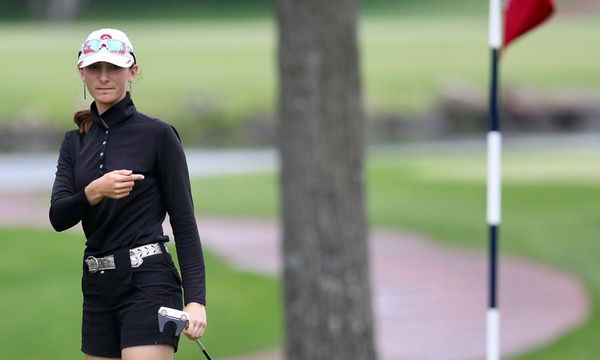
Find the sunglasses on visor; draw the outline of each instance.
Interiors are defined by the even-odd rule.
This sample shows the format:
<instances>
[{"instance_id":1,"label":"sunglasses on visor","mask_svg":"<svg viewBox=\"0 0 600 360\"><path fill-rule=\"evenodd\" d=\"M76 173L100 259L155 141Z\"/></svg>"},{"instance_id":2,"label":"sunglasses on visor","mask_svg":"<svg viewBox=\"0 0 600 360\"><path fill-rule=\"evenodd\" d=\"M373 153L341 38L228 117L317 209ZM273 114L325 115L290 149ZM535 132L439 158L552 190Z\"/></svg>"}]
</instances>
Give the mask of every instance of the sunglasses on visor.
<instances>
[{"instance_id":1,"label":"sunglasses on visor","mask_svg":"<svg viewBox=\"0 0 600 360\"><path fill-rule=\"evenodd\" d=\"M97 39L93 39L85 42L82 47L83 54L95 53L99 51L104 47L110 52L114 53L123 54L127 53L127 47L122 41L114 39L101 40Z\"/></svg>"},{"instance_id":2,"label":"sunglasses on visor","mask_svg":"<svg viewBox=\"0 0 600 360\"><path fill-rule=\"evenodd\" d=\"M82 51L84 55L95 53L99 52L104 46L108 52L125 55L128 51L132 55L134 59L134 64L136 60L135 56L132 51L130 51L125 43L119 40L115 39L92 39L83 43L82 49L79 53L80 55Z\"/></svg>"}]
</instances>

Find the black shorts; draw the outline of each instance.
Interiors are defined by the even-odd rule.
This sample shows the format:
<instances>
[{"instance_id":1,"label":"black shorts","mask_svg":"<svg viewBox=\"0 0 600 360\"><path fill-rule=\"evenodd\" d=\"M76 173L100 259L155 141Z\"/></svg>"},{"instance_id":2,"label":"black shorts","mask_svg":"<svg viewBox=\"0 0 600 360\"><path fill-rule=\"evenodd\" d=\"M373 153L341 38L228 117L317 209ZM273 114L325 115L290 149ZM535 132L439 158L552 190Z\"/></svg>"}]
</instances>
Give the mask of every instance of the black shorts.
<instances>
[{"instance_id":1,"label":"black shorts","mask_svg":"<svg viewBox=\"0 0 600 360\"><path fill-rule=\"evenodd\" d=\"M175 336L175 327L168 323L162 334L159 330L157 313L160 307L165 306L181 310L183 303L182 298L181 279L170 255L162 245L163 253L143 258L143 263L138 268L131 268L127 249L115 253L116 269L90 273L85 263L82 280L83 304L82 329L82 344L81 351L86 354L103 357L121 357L121 350L127 347L139 345L166 344L173 346L176 353L180 336Z\"/></svg>"}]
</instances>

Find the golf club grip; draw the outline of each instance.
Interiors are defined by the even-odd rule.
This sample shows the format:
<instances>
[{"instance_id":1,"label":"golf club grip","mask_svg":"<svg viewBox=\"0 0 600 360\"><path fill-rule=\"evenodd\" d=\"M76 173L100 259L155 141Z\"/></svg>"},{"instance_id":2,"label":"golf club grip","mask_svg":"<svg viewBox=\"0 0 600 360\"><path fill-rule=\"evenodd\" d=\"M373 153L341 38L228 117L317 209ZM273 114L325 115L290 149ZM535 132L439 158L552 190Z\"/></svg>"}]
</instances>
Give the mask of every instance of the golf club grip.
<instances>
[{"instance_id":1,"label":"golf club grip","mask_svg":"<svg viewBox=\"0 0 600 360\"><path fill-rule=\"evenodd\" d=\"M212 360L211 356L208 353L198 338L196 341L199 346L200 346L203 353L208 360Z\"/></svg>"}]
</instances>

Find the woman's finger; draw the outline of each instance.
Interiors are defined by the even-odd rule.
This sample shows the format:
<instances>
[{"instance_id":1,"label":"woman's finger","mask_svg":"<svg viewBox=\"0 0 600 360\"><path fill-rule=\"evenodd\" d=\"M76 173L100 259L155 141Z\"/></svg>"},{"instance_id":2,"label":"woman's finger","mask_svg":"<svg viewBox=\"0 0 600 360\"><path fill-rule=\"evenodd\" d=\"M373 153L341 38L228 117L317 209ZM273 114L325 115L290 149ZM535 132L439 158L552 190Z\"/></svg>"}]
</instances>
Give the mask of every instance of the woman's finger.
<instances>
[{"instance_id":1,"label":"woman's finger","mask_svg":"<svg viewBox=\"0 0 600 360\"><path fill-rule=\"evenodd\" d=\"M197 331L195 322L191 321L188 324L188 329L183 331L190 340L194 340L197 338L196 335Z\"/></svg>"},{"instance_id":2,"label":"woman's finger","mask_svg":"<svg viewBox=\"0 0 600 360\"><path fill-rule=\"evenodd\" d=\"M123 188L115 189L114 192L116 194L125 192L129 192L132 191L133 187L127 187Z\"/></svg>"},{"instance_id":3,"label":"woman's finger","mask_svg":"<svg viewBox=\"0 0 600 360\"><path fill-rule=\"evenodd\" d=\"M195 340L199 337L196 334L196 328L194 327L190 333L190 339Z\"/></svg>"},{"instance_id":4,"label":"woman's finger","mask_svg":"<svg viewBox=\"0 0 600 360\"><path fill-rule=\"evenodd\" d=\"M113 189L113 193L116 194L118 194L126 192L131 192L133 189L133 187L127 187L123 188Z\"/></svg>"},{"instance_id":5,"label":"woman's finger","mask_svg":"<svg viewBox=\"0 0 600 360\"><path fill-rule=\"evenodd\" d=\"M190 339L195 340L196 338L197 329L196 322L192 322L190 328Z\"/></svg>"},{"instance_id":6,"label":"woman's finger","mask_svg":"<svg viewBox=\"0 0 600 360\"><path fill-rule=\"evenodd\" d=\"M204 334L206 328L206 324L203 324L200 328L200 329L198 337L202 337Z\"/></svg>"},{"instance_id":7,"label":"woman's finger","mask_svg":"<svg viewBox=\"0 0 600 360\"><path fill-rule=\"evenodd\" d=\"M135 180L134 177L135 176L131 174L129 175L120 175L119 178L120 181L131 181Z\"/></svg>"},{"instance_id":8,"label":"woman's finger","mask_svg":"<svg viewBox=\"0 0 600 360\"><path fill-rule=\"evenodd\" d=\"M184 333L186 336L187 337L191 340L195 340L194 336L193 335L193 328L189 327L190 328L186 328L188 329L184 331Z\"/></svg>"},{"instance_id":9,"label":"woman's finger","mask_svg":"<svg viewBox=\"0 0 600 360\"><path fill-rule=\"evenodd\" d=\"M116 175L115 178L116 181L122 181L120 182L127 181L143 180L145 175L139 174L131 174L129 175Z\"/></svg>"},{"instance_id":10,"label":"woman's finger","mask_svg":"<svg viewBox=\"0 0 600 360\"><path fill-rule=\"evenodd\" d=\"M196 338L199 338L203 336L206 327L206 323L202 322L199 321L197 325L195 334Z\"/></svg>"},{"instance_id":11,"label":"woman's finger","mask_svg":"<svg viewBox=\"0 0 600 360\"><path fill-rule=\"evenodd\" d=\"M125 197L129 195L131 193L129 192L125 192L127 193L118 194L112 197L115 199L120 199Z\"/></svg>"},{"instance_id":12,"label":"woman's finger","mask_svg":"<svg viewBox=\"0 0 600 360\"><path fill-rule=\"evenodd\" d=\"M115 188L113 189L113 193L117 194L120 193L131 191L133 187L125 187L121 188Z\"/></svg>"},{"instance_id":13,"label":"woman's finger","mask_svg":"<svg viewBox=\"0 0 600 360\"><path fill-rule=\"evenodd\" d=\"M136 184L132 181L129 181L125 182L119 182L115 184L116 189L117 188L132 187Z\"/></svg>"}]
</instances>

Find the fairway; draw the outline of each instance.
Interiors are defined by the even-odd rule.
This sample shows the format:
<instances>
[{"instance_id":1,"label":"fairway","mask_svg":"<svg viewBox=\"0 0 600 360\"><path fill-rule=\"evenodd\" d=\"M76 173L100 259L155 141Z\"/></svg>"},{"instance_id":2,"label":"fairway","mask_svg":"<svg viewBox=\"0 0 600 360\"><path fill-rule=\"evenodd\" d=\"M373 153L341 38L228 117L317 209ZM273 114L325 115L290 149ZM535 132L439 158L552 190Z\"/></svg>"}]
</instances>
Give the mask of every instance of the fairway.
<instances>
[{"instance_id":1,"label":"fairway","mask_svg":"<svg viewBox=\"0 0 600 360\"><path fill-rule=\"evenodd\" d=\"M600 318L597 314L600 306L600 267L597 257L600 252L600 229L598 218L600 211L600 184L584 178L591 172L598 173L589 168L598 158L585 153L568 156L563 152L555 155L512 153L506 156L504 167L508 175L505 179L501 246L501 252L520 255L554 265L578 275L585 282L591 296L593 315L587 324L551 345L518 359L535 360L594 359L600 351L597 335L600 330ZM438 241L471 247L485 251L487 244L485 213L485 155L450 153L441 156L423 152L389 152L372 156L368 168L368 194L369 218L373 225L411 230L428 236ZM277 213L277 178L272 174L256 174L241 176L198 179L192 184L198 214L213 214L243 217L275 217ZM568 166L568 177L558 170L564 165ZM445 169L452 169L449 176Z\"/></svg>"},{"instance_id":2,"label":"fairway","mask_svg":"<svg viewBox=\"0 0 600 360\"><path fill-rule=\"evenodd\" d=\"M2 285L1 307L7 310L0 328L0 347L3 352L2 359L72 359L83 358L80 349L81 309L82 298L80 287L82 266L83 236L74 232L58 233L48 230L0 229L0 238L9 242L0 255L0 281ZM234 270L209 253L204 253L207 272L207 296L208 330L202 341L215 359L279 345L281 340L281 314L279 281L273 278ZM197 359L201 355L196 344L182 335L176 359Z\"/></svg>"},{"instance_id":3,"label":"fairway","mask_svg":"<svg viewBox=\"0 0 600 360\"><path fill-rule=\"evenodd\" d=\"M242 120L271 113L274 106L276 88L276 30L274 20L247 20L151 22L114 21L111 26L124 29L134 40L142 75L133 83L133 96L139 109L173 123L184 131L191 131L202 122L217 122L223 126L230 126ZM360 29L364 91L368 111L418 112L435 101L441 86L450 81L465 81L486 92L488 77L487 18L471 15L431 16L364 17ZM0 123L37 119L60 129L70 128L73 110L87 107L90 102L82 100L82 84L75 67L77 49L86 33L106 25L94 21L68 25L3 23L0 27L3 41L8 44L0 50L0 77L2 81L0 111ZM547 92L558 89L584 87L600 93L600 76L596 76L600 37L600 22L597 17L571 18L565 17L554 21L551 26L541 28L527 39L527 46L512 46L502 68L504 84L518 83ZM47 34L60 41L46 41Z\"/></svg>"},{"instance_id":4,"label":"fairway","mask_svg":"<svg viewBox=\"0 0 600 360\"><path fill-rule=\"evenodd\" d=\"M573 147L542 151L507 150L504 163L505 177L501 247L503 253L515 254L564 269L582 279L588 290L593 311L588 323L554 343L518 359L534 360L593 359L600 350L597 335L600 330L600 268L596 257L600 250L600 228L598 224L600 185L593 178L599 176L592 165L600 159L592 147L574 152ZM369 217L373 227L389 227L421 233L436 241L473 248L485 251L487 245L485 219L485 157L482 152L447 147L446 152L437 147L427 150L406 146L393 148L371 148L367 172ZM80 313L81 236L70 232L58 234L50 231L5 229L0 231L2 239L16 239L0 256L0 264L4 295L0 300L2 306L23 307L29 310L20 316L11 313L5 321L1 345L12 358L39 359L41 354L65 354L65 359L78 356ZM207 252L207 282L210 332L204 342L216 357L280 346L282 340L280 285L277 280L235 271ZM276 218L278 205L277 177L271 173L254 174L194 179L192 186L197 216L217 215L231 217ZM36 326L39 318L53 328L25 350L19 348ZM179 358L192 359L198 356L194 343L183 341Z\"/></svg>"}]
</instances>

